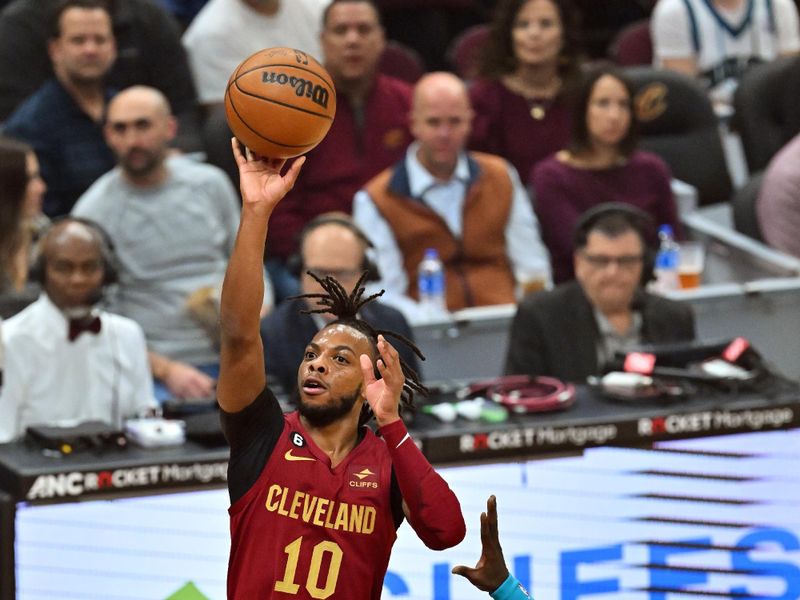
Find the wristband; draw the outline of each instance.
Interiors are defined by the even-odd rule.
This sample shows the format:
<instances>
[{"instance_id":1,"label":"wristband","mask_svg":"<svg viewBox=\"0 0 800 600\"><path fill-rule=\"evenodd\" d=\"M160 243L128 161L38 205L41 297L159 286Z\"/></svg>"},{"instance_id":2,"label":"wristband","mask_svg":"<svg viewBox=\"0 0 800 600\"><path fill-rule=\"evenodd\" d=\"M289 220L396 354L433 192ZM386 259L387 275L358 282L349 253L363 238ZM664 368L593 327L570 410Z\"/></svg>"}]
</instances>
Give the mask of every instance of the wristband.
<instances>
[{"instance_id":1,"label":"wristband","mask_svg":"<svg viewBox=\"0 0 800 600\"><path fill-rule=\"evenodd\" d=\"M510 573L506 579L495 591L490 593L490 596L495 600L514 600L529 599L530 596L517 579Z\"/></svg>"}]
</instances>

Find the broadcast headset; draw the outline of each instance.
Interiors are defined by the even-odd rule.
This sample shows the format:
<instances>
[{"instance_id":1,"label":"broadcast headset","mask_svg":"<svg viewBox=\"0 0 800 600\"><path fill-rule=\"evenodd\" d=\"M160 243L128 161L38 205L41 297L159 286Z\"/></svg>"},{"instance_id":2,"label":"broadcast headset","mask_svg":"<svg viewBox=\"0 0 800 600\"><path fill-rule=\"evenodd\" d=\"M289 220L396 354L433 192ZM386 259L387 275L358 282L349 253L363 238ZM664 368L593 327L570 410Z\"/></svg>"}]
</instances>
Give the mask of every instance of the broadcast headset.
<instances>
[{"instance_id":1,"label":"broadcast headset","mask_svg":"<svg viewBox=\"0 0 800 600\"><path fill-rule=\"evenodd\" d=\"M104 274L102 282L103 287L117 283L119 270L115 258L113 244L109 235L100 225L93 221L85 218L67 215L54 219L41 236L37 244L34 261L30 268L28 276L30 281L44 285L45 281L46 259L44 251L44 246L48 237L56 226L63 223L72 222L83 224L91 231L96 240L102 256Z\"/></svg>"},{"instance_id":2,"label":"broadcast headset","mask_svg":"<svg viewBox=\"0 0 800 600\"><path fill-rule=\"evenodd\" d=\"M643 247L642 286L654 279L654 269L656 253L652 240L656 239L654 221L651 215L635 206L620 202L608 202L593 207L582 214L575 227L573 241L573 248L577 250L586 246L589 234L598 227L602 229L606 226L616 229L623 225L637 233L642 241Z\"/></svg>"}]
</instances>

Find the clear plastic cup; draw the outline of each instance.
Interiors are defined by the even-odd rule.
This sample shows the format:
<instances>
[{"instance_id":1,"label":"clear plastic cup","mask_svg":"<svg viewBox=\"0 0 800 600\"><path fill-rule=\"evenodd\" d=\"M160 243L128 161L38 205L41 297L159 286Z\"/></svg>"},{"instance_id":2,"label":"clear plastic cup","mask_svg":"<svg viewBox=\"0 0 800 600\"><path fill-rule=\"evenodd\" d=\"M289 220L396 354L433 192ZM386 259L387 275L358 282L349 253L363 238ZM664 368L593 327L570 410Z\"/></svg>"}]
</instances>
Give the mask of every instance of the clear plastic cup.
<instances>
[{"instance_id":1,"label":"clear plastic cup","mask_svg":"<svg viewBox=\"0 0 800 600\"><path fill-rule=\"evenodd\" d=\"M701 242L695 241L685 241L680 243L679 251L678 270L678 275L681 289L690 289L699 287L701 284L705 261L705 247Z\"/></svg>"}]
</instances>

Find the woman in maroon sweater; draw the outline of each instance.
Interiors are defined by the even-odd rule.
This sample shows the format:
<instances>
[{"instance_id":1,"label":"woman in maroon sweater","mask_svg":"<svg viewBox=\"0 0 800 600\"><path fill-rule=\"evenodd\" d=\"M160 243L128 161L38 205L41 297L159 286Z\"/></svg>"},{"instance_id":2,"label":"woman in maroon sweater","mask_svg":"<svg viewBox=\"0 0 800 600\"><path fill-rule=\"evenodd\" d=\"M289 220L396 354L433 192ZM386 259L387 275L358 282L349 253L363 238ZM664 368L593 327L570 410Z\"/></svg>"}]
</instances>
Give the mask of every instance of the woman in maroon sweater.
<instances>
[{"instance_id":1,"label":"woman in maroon sweater","mask_svg":"<svg viewBox=\"0 0 800 600\"><path fill-rule=\"evenodd\" d=\"M559 283L573 278L572 245L574 226L582 213L595 205L612 201L630 203L648 212L658 225L669 223L680 236L680 227L676 205L670 186L671 175L668 166L656 155L636 149L637 129L633 111L632 88L626 78L615 67L601 66L588 72L576 94L571 141L568 147L534 166L531 178L534 207L539 219L543 239L551 254L554 282Z\"/></svg>"},{"instance_id":2,"label":"woman in maroon sweater","mask_svg":"<svg viewBox=\"0 0 800 600\"><path fill-rule=\"evenodd\" d=\"M576 11L569 0L502 0L498 4L480 66L481 76L471 84L469 93L475 114L469 148L500 155L515 167L522 178L526 177L535 163L565 146L569 138L570 118L567 96L578 72Z\"/></svg>"}]
</instances>

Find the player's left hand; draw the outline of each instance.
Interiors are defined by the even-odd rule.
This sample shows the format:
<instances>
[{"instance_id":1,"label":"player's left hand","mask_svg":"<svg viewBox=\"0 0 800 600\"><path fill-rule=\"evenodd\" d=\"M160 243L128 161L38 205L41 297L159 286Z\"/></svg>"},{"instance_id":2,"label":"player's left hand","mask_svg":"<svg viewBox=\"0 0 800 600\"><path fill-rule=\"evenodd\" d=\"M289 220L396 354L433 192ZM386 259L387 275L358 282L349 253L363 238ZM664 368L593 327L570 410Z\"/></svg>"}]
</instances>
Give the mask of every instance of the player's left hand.
<instances>
[{"instance_id":1,"label":"player's left hand","mask_svg":"<svg viewBox=\"0 0 800 600\"><path fill-rule=\"evenodd\" d=\"M239 170L240 180L240 190L244 206L271 213L275 206L293 187L306 157L301 157L295 160L285 175L281 176L281 171L286 162L286 159L277 159L259 156L248 149L246 157L237 139L232 137L232 150Z\"/></svg>"},{"instance_id":2,"label":"player's left hand","mask_svg":"<svg viewBox=\"0 0 800 600\"><path fill-rule=\"evenodd\" d=\"M399 419L399 405L405 377L402 371L398 352L383 336L379 335L377 344L380 356L376 364L382 379L376 379L372 362L369 356L362 354L359 359L364 379L366 397L379 426L384 426Z\"/></svg>"}]
</instances>

